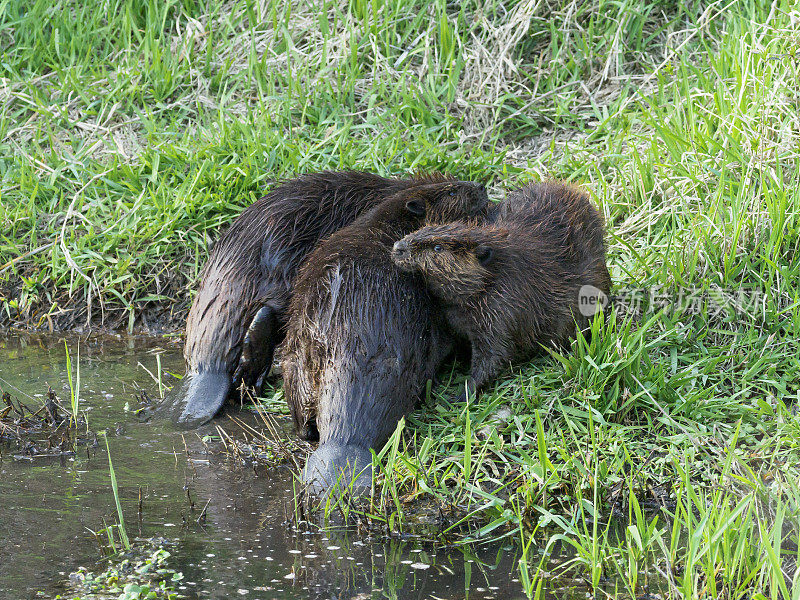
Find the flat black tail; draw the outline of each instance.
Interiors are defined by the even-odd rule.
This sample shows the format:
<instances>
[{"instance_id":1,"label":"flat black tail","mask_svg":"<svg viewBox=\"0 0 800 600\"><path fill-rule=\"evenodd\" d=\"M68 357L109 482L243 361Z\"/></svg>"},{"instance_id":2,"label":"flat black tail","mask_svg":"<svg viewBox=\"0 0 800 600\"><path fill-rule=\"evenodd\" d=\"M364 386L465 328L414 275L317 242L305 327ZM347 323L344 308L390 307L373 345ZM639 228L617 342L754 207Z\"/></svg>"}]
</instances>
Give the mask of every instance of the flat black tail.
<instances>
[{"instance_id":1,"label":"flat black tail","mask_svg":"<svg viewBox=\"0 0 800 600\"><path fill-rule=\"evenodd\" d=\"M162 404L156 411L156 415L171 419L176 426L185 429L190 429L198 427L210 421L222 407L232 387L232 381L229 373L222 371L206 371L198 373L187 373L180 383L171 390Z\"/></svg>"}]
</instances>

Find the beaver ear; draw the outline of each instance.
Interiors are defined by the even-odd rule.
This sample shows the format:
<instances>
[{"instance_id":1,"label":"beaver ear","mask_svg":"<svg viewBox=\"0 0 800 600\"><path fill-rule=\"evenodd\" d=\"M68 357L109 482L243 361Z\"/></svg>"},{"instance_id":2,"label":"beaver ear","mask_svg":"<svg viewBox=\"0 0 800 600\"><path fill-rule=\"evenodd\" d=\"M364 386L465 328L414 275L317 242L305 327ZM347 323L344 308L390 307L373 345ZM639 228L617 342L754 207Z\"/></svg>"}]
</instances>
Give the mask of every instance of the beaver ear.
<instances>
[{"instance_id":1,"label":"beaver ear","mask_svg":"<svg viewBox=\"0 0 800 600\"><path fill-rule=\"evenodd\" d=\"M492 261L494 253L493 249L488 246L480 245L475 248L475 255L481 265L486 266Z\"/></svg>"},{"instance_id":2,"label":"beaver ear","mask_svg":"<svg viewBox=\"0 0 800 600\"><path fill-rule=\"evenodd\" d=\"M406 204L406 209L412 214L416 216L424 216L426 213L425 207L425 203L418 199L411 199Z\"/></svg>"}]
</instances>

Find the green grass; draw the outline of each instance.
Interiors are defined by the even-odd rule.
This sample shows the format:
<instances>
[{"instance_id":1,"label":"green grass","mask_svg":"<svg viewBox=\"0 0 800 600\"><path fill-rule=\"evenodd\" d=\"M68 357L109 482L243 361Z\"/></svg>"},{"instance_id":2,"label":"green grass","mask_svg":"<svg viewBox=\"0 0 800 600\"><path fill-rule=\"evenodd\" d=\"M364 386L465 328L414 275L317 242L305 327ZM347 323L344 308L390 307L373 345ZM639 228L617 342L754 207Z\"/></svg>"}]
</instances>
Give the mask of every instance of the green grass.
<instances>
[{"instance_id":1,"label":"green grass","mask_svg":"<svg viewBox=\"0 0 800 600\"><path fill-rule=\"evenodd\" d=\"M129 550L131 546L126 530L123 513L119 496L119 492L114 468L111 457L110 448L107 436L104 431L103 434L106 444L109 467L109 471L111 487L113 494L117 511L118 523L114 526L118 533L121 546L123 550ZM108 533L110 545L114 547L112 528L106 528Z\"/></svg>"},{"instance_id":2,"label":"green grass","mask_svg":"<svg viewBox=\"0 0 800 600\"><path fill-rule=\"evenodd\" d=\"M437 169L489 182L495 197L527 180L554 177L572 180L588 188L609 222L609 260L618 298L616 310L597 322L592 342L578 341L571 352L525 364L467 406L450 401L464 374L456 370L451 388L436 389L380 455L374 515L397 529L410 528L408 502L433 502L448 520L440 535L458 540L514 536L527 551L520 570L531 596L549 587L547 576L579 575L600 592L637 596L653 578L670 597L798 598L797 555L800 461L799 382L800 159L800 30L797 10L787 0L719 3L522 1L453 3L413 0L290 3L231 1L34 3L11 0L0 4L0 325L68 327L90 324L134 329L160 323L179 328L210 243L224 226L274 180L309 171L356 167L388 174ZM558 571L547 564L557 546L573 549Z\"/></svg>"},{"instance_id":3,"label":"green grass","mask_svg":"<svg viewBox=\"0 0 800 600\"><path fill-rule=\"evenodd\" d=\"M77 347L76 366L76 373L75 380L73 383L72 367L68 344L65 339L66 367L70 392L70 406L72 422L77 430L80 404L80 350L79 346Z\"/></svg>"}]
</instances>

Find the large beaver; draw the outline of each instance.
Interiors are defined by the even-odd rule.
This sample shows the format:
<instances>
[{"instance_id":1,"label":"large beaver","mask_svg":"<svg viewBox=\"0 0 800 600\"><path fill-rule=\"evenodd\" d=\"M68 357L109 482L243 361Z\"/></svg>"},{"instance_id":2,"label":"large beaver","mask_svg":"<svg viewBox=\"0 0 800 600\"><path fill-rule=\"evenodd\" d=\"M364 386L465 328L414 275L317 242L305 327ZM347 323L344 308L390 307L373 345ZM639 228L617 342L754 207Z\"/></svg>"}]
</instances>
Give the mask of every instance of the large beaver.
<instances>
[{"instance_id":1,"label":"large beaver","mask_svg":"<svg viewBox=\"0 0 800 600\"><path fill-rule=\"evenodd\" d=\"M283 183L249 207L234 221L213 249L203 271L200 285L187 319L184 354L187 366L187 375L171 393L159 412L170 415L176 423L184 427L194 427L212 419L234 387L242 380L249 385L258 385L270 368L275 346L282 340L292 281L301 262L320 239L349 224L359 215L399 191L441 179L437 176L406 179L389 179L363 172L325 172L303 176Z\"/></svg>"},{"instance_id":2,"label":"large beaver","mask_svg":"<svg viewBox=\"0 0 800 600\"><path fill-rule=\"evenodd\" d=\"M429 291L441 303L447 320L455 332L469 339L472 349L469 389L479 390L513 360L528 358L544 346L565 346L576 334L576 324L583 330L609 292L611 283L605 260L604 221L583 191L559 182L531 184L513 193L501 204L492 210L491 224L455 223L426 227L408 235L394 245L392 255L394 262L404 271L422 274Z\"/></svg>"},{"instance_id":3,"label":"large beaver","mask_svg":"<svg viewBox=\"0 0 800 600\"><path fill-rule=\"evenodd\" d=\"M450 351L453 340L438 322L421 278L400 272L390 258L393 242L427 222L439 223L484 213L488 202L485 187L467 182L448 181L417 186L398 193L318 245L299 272L290 308L283 365L284 389L299 434L306 439L319 439L321 445L309 458L302 477L316 493L331 486L344 468L348 482L354 468L361 470L371 465L370 449L385 443L401 417L411 409L426 383ZM369 474L363 471L356 484L369 485Z\"/></svg>"}]
</instances>

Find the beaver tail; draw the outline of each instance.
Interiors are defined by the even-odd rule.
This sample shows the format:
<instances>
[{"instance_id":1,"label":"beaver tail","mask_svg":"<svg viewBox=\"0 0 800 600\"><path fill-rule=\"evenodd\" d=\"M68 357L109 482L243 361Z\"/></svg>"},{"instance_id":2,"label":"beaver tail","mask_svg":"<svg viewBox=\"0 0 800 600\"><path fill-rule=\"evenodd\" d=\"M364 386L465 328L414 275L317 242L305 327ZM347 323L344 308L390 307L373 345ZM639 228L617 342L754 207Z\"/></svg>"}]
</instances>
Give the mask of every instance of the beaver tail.
<instances>
[{"instance_id":1,"label":"beaver tail","mask_svg":"<svg viewBox=\"0 0 800 600\"><path fill-rule=\"evenodd\" d=\"M364 445L342 445L330 443L321 445L310 455L304 468L301 477L307 491L312 494L318 495L338 489L340 491L348 490L357 495L370 489L372 482L372 456L369 448Z\"/></svg>"},{"instance_id":2,"label":"beaver tail","mask_svg":"<svg viewBox=\"0 0 800 600\"><path fill-rule=\"evenodd\" d=\"M187 429L191 429L207 423L213 418L223 405L232 387L231 374L223 370L207 370L196 372L189 372L171 391L156 413L169 418L176 426Z\"/></svg>"}]
</instances>

